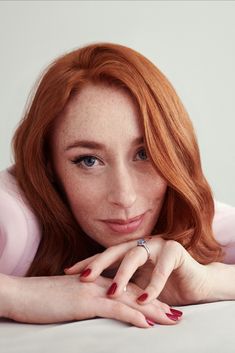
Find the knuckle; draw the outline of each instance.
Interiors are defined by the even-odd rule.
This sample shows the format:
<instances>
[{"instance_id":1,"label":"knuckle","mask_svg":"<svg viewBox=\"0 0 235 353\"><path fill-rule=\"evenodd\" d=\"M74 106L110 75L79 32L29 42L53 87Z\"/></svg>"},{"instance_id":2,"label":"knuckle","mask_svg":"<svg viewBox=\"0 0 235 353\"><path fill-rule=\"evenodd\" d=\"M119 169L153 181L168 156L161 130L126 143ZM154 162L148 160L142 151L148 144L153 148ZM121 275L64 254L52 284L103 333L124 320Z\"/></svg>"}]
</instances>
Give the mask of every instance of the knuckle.
<instances>
[{"instance_id":1,"label":"knuckle","mask_svg":"<svg viewBox=\"0 0 235 353\"><path fill-rule=\"evenodd\" d=\"M141 256L140 255L142 251L144 255L146 255L146 251L140 247L136 247L129 250L126 255L126 258L130 263L135 264L138 266L142 265L143 263L143 257Z\"/></svg>"},{"instance_id":2,"label":"knuckle","mask_svg":"<svg viewBox=\"0 0 235 353\"><path fill-rule=\"evenodd\" d=\"M130 259L134 259L132 258L136 257L136 248L133 248L131 249L127 252L126 257L128 257Z\"/></svg>"},{"instance_id":3,"label":"knuckle","mask_svg":"<svg viewBox=\"0 0 235 353\"><path fill-rule=\"evenodd\" d=\"M154 237L146 242L150 243L148 244L155 244L159 247L165 246L164 245L166 242L167 241L160 236L155 236L157 237Z\"/></svg>"},{"instance_id":4,"label":"knuckle","mask_svg":"<svg viewBox=\"0 0 235 353\"><path fill-rule=\"evenodd\" d=\"M165 246L167 247L171 247L169 248L174 247L175 247L177 243L175 240L169 239L171 240L167 240L165 243Z\"/></svg>"},{"instance_id":5,"label":"knuckle","mask_svg":"<svg viewBox=\"0 0 235 353\"><path fill-rule=\"evenodd\" d=\"M121 317L125 316L126 312L126 310L125 306L121 303L117 301L112 301L110 304L110 308L114 314L117 314L121 316Z\"/></svg>"},{"instance_id":6,"label":"knuckle","mask_svg":"<svg viewBox=\"0 0 235 353\"><path fill-rule=\"evenodd\" d=\"M165 247L168 249L170 249L176 252L181 252L183 247L180 243L174 240L168 240L167 242L166 240Z\"/></svg>"},{"instance_id":7,"label":"knuckle","mask_svg":"<svg viewBox=\"0 0 235 353\"><path fill-rule=\"evenodd\" d=\"M167 275L167 273L161 268L156 267L153 271L153 275L157 277L158 281L160 279L165 279Z\"/></svg>"},{"instance_id":8,"label":"knuckle","mask_svg":"<svg viewBox=\"0 0 235 353\"><path fill-rule=\"evenodd\" d=\"M118 270L117 275L116 274L115 279L117 279L119 283L121 283L119 282L123 279L122 278L126 276L126 271L125 269L120 267Z\"/></svg>"},{"instance_id":9,"label":"knuckle","mask_svg":"<svg viewBox=\"0 0 235 353\"><path fill-rule=\"evenodd\" d=\"M165 239L160 236L157 236L157 237L153 239L155 241L159 243L159 244L163 244L167 241Z\"/></svg>"},{"instance_id":10,"label":"knuckle","mask_svg":"<svg viewBox=\"0 0 235 353\"><path fill-rule=\"evenodd\" d=\"M129 295L130 293L134 295L139 295L140 291L140 288L135 284L131 282L129 282L127 286L127 290Z\"/></svg>"},{"instance_id":11,"label":"knuckle","mask_svg":"<svg viewBox=\"0 0 235 353\"><path fill-rule=\"evenodd\" d=\"M153 283L152 283L148 286L147 291L150 293L151 297L154 297L156 292L157 292L157 289L155 284Z\"/></svg>"},{"instance_id":12,"label":"knuckle","mask_svg":"<svg viewBox=\"0 0 235 353\"><path fill-rule=\"evenodd\" d=\"M115 248L115 246L111 246L109 247L102 252L101 255L104 254L108 254L108 255L112 254Z\"/></svg>"},{"instance_id":13,"label":"knuckle","mask_svg":"<svg viewBox=\"0 0 235 353\"><path fill-rule=\"evenodd\" d=\"M100 254L97 255L93 261L91 261L89 265L93 267L91 268L101 267L104 261L104 260L106 257L109 249L106 250Z\"/></svg>"},{"instance_id":14,"label":"knuckle","mask_svg":"<svg viewBox=\"0 0 235 353\"><path fill-rule=\"evenodd\" d=\"M133 313L133 320L136 322L141 321L143 318L143 313L140 313L142 312L140 311L145 309L141 307L139 310L134 310Z\"/></svg>"},{"instance_id":15,"label":"knuckle","mask_svg":"<svg viewBox=\"0 0 235 353\"><path fill-rule=\"evenodd\" d=\"M99 258L101 257L98 257L96 258L90 262L88 263L86 267L92 268L90 267L94 268L99 264L101 259Z\"/></svg>"}]
</instances>

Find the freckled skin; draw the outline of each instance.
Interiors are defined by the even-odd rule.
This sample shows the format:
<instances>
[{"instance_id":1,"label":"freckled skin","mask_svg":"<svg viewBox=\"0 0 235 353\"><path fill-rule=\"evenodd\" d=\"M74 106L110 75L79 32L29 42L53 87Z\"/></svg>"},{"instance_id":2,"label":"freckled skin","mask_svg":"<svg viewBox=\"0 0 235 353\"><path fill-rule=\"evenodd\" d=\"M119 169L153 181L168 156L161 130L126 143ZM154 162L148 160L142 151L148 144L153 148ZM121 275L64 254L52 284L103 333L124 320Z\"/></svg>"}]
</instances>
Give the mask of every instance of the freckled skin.
<instances>
[{"instance_id":1,"label":"freckled skin","mask_svg":"<svg viewBox=\"0 0 235 353\"><path fill-rule=\"evenodd\" d=\"M52 137L52 156L53 168L65 191L71 209L78 223L89 236L105 247L115 245L125 241L136 239L150 235L156 223L162 204L167 186L166 182L159 176L148 158L143 159L142 154L145 149L144 144L131 146L132 141L137 137L143 136L138 110L129 94L123 90L114 87L98 84L87 84L69 103L64 111L58 119ZM143 222L136 231L126 234L120 234L110 229L102 220L113 219L126 219L135 217L146 212ZM95 150L78 147L65 151L66 147L76 140L89 140L99 142L105 145L106 150ZM82 155L97 157L84 161L79 165L72 162Z\"/></svg>"}]
</instances>

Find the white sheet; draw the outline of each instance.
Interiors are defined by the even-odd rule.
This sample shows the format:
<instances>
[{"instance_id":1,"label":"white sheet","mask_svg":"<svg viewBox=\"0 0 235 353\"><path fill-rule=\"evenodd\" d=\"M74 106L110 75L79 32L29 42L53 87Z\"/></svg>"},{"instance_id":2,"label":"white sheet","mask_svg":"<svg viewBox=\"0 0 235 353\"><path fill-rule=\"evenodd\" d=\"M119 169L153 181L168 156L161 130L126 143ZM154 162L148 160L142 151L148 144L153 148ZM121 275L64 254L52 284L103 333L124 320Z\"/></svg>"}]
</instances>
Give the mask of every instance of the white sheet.
<instances>
[{"instance_id":1,"label":"white sheet","mask_svg":"<svg viewBox=\"0 0 235 353\"><path fill-rule=\"evenodd\" d=\"M76 353L80 352L85 353L137 353L141 352L150 353L156 352L161 353L235 353L235 301L223 301L214 303L177 307L184 312L184 316L179 324L172 326L157 325L152 328L146 329L140 329L123 323L108 319L96 319L62 324L42 325L21 324L6 320L0 320L0 349L1 353L42 353L46 352L55 353Z\"/></svg>"}]
</instances>

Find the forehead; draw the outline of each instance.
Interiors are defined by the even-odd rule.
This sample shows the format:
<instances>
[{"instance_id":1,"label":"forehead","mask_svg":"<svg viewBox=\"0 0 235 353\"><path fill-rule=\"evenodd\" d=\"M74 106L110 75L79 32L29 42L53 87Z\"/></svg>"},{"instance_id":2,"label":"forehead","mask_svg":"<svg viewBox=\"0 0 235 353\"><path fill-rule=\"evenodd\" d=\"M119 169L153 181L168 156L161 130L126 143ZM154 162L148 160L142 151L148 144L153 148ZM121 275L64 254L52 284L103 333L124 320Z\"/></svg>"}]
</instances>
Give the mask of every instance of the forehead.
<instances>
[{"instance_id":1,"label":"forehead","mask_svg":"<svg viewBox=\"0 0 235 353\"><path fill-rule=\"evenodd\" d=\"M56 122L54 132L54 136L65 142L74 138L100 139L112 138L114 142L121 139L130 137L131 138L141 135L141 127L139 111L137 105L132 97L126 90L116 87L100 84L86 84L78 94L74 96Z\"/></svg>"}]
</instances>

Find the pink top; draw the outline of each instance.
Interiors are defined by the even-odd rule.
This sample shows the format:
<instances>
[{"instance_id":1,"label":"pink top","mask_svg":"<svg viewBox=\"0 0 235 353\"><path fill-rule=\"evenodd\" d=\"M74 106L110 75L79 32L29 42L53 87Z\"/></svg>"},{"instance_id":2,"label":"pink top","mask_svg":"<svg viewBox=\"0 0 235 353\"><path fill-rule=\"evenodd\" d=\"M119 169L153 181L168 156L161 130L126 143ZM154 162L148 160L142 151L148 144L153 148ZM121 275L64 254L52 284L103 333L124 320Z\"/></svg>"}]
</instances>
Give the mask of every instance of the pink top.
<instances>
[{"instance_id":1,"label":"pink top","mask_svg":"<svg viewBox=\"0 0 235 353\"><path fill-rule=\"evenodd\" d=\"M20 276L24 276L26 273L36 253L40 240L41 232L39 222L29 206L16 180L8 171L9 169L0 172L0 272L6 274Z\"/></svg>"},{"instance_id":2,"label":"pink top","mask_svg":"<svg viewBox=\"0 0 235 353\"><path fill-rule=\"evenodd\" d=\"M8 172L12 168L9 168L0 172L0 261L0 272L11 275L21 276L25 275L36 253L40 241L41 231L40 225L36 217L25 198L15 178ZM224 248L226 254L223 263L235 264L235 208L215 201L215 215L213 223L214 234L217 240Z\"/></svg>"}]
</instances>

